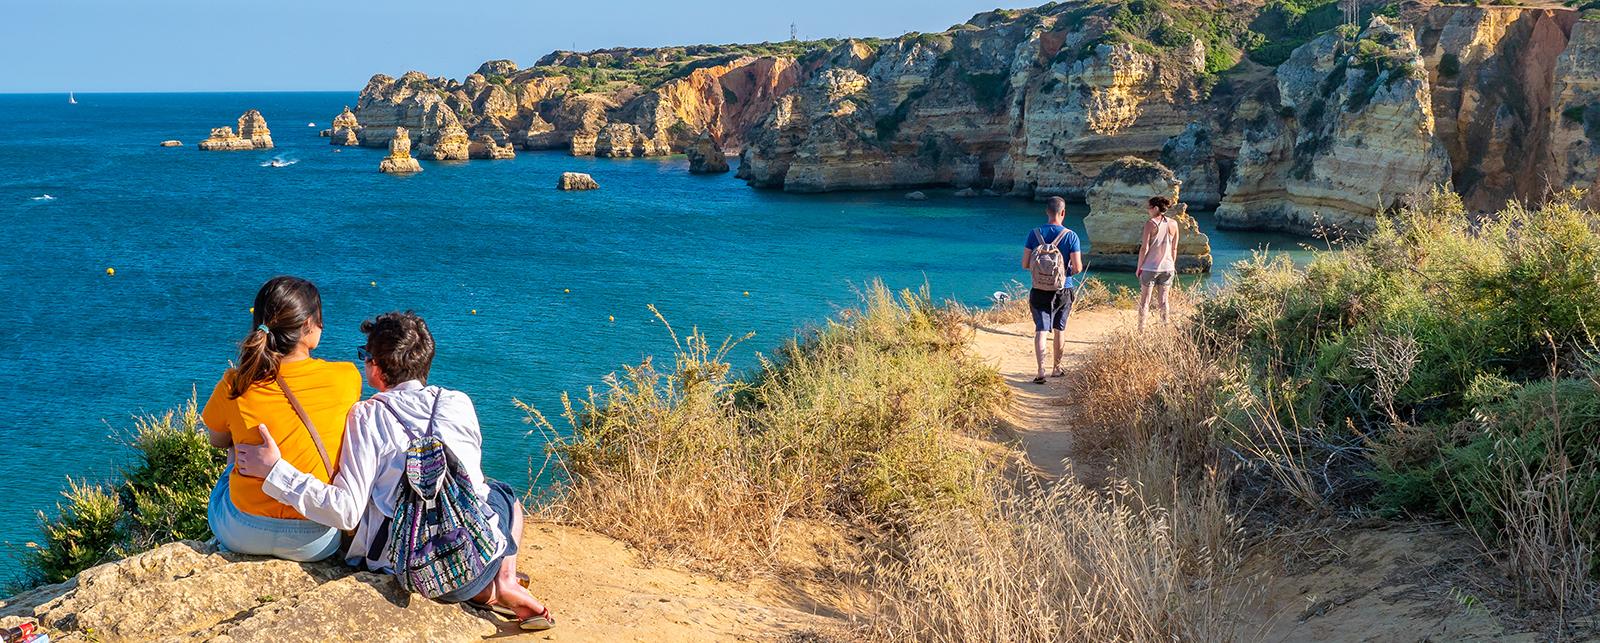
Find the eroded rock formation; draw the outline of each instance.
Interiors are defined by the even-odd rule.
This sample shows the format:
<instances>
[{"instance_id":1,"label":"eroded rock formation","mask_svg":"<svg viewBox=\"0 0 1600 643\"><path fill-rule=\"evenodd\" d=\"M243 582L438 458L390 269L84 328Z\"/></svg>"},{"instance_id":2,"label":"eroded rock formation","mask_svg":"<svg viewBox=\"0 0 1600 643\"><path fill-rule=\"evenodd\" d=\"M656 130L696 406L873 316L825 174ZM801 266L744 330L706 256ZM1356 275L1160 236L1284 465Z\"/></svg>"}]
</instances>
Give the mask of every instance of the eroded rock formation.
<instances>
[{"instance_id":1,"label":"eroded rock formation","mask_svg":"<svg viewBox=\"0 0 1600 643\"><path fill-rule=\"evenodd\" d=\"M704 133L685 152L689 162L689 173L701 174L726 173L730 169L725 152L717 142L709 133Z\"/></svg>"},{"instance_id":2,"label":"eroded rock formation","mask_svg":"<svg viewBox=\"0 0 1600 643\"><path fill-rule=\"evenodd\" d=\"M331 144L349 146L359 145L359 139L356 133L362 128L357 118L347 105L344 110L334 118L332 125L328 132Z\"/></svg>"},{"instance_id":3,"label":"eroded rock formation","mask_svg":"<svg viewBox=\"0 0 1600 643\"><path fill-rule=\"evenodd\" d=\"M1375 215L1435 186L1450 182L1451 163L1444 145L1435 135L1433 103L1418 46L1411 33L1376 17L1354 42L1336 33L1328 33L1297 49L1276 73L1277 82L1248 109L1251 124L1226 195L1216 213L1218 224L1235 228L1268 229L1310 234L1325 231L1369 232L1376 223Z\"/></svg>"},{"instance_id":4,"label":"eroded rock formation","mask_svg":"<svg viewBox=\"0 0 1600 643\"><path fill-rule=\"evenodd\" d=\"M709 133L726 146L742 146L750 129L767 114L773 102L793 85L800 73L792 58L744 56L714 58L679 69L675 75L651 87L632 85L576 88L573 81L594 65L611 64L617 56L643 60L648 50L621 52L586 55L556 52L531 69L521 70L510 60L489 61L460 82L410 72L398 78L375 74L363 90L353 117L359 121L357 140L364 146L383 146L392 127L406 127L422 132L419 154L425 144L441 158L509 158L517 147L529 150L565 149L574 155L614 157L661 156L685 151L702 133ZM449 111L462 131L458 133L437 110ZM462 136L466 142L467 156L457 156ZM650 59L655 65L671 61Z\"/></svg>"},{"instance_id":5,"label":"eroded rock formation","mask_svg":"<svg viewBox=\"0 0 1600 643\"><path fill-rule=\"evenodd\" d=\"M379 171L383 173L404 174L414 173L423 171L419 163L410 153L411 147L409 135L405 128L396 128L389 138L389 155L380 162Z\"/></svg>"},{"instance_id":6,"label":"eroded rock formation","mask_svg":"<svg viewBox=\"0 0 1600 643\"><path fill-rule=\"evenodd\" d=\"M1584 20L1574 24L1567 47L1558 58L1549 118L1552 125L1552 134L1549 179L1554 187L1576 187L1589 190L1588 204L1592 207L1600 207L1600 153L1600 21Z\"/></svg>"},{"instance_id":7,"label":"eroded rock formation","mask_svg":"<svg viewBox=\"0 0 1600 643\"><path fill-rule=\"evenodd\" d=\"M252 109L241 115L237 122L238 131L226 126L212 129L209 137L199 144L199 149L210 151L236 151L270 149L274 146L269 129L264 118L258 110Z\"/></svg>"},{"instance_id":8,"label":"eroded rock formation","mask_svg":"<svg viewBox=\"0 0 1600 643\"><path fill-rule=\"evenodd\" d=\"M1136 269L1145 221L1149 220L1148 199L1162 195L1176 203L1180 201L1182 183L1171 170L1164 166L1134 157L1123 157L1106 166L1087 191L1086 198L1090 211L1084 222L1084 231L1090 250L1085 259L1094 269L1128 271ZM1168 214L1178 222L1181 231L1176 268L1180 273L1208 272L1213 265L1208 236L1199 232L1197 223L1187 212L1185 205L1180 203Z\"/></svg>"},{"instance_id":9,"label":"eroded rock formation","mask_svg":"<svg viewBox=\"0 0 1600 643\"><path fill-rule=\"evenodd\" d=\"M564 172L561 176L558 183L558 189L565 191L579 191L599 189L599 184L589 174L573 172Z\"/></svg>"}]
</instances>

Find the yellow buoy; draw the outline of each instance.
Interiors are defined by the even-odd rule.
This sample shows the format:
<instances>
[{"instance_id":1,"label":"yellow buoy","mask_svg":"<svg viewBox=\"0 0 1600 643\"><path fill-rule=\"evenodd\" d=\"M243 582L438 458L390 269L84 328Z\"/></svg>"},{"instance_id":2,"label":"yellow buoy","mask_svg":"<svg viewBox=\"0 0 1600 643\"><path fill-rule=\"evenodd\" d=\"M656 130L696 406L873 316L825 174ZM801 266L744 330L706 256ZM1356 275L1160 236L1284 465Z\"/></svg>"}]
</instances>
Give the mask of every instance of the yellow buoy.
<instances>
[{"instance_id":1,"label":"yellow buoy","mask_svg":"<svg viewBox=\"0 0 1600 643\"><path fill-rule=\"evenodd\" d=\"M570 293L570 289L564 289L563 293Z\"/></svg>"},{"instance_id":2,"label":"yellow buoy","mask_svg":"<svg viewBox=\"0 0 1600 643\"><path fill-rule=\"evenodd\" d=\"M376 286L376 282L371 280L370 285L374 287Z\"/></svg>"},{"instance_id":3,"label":"yellow buoy","mask_svg":"<svg viewBox=\"0 0 1600 643\"><path fill-rule=\"evenodd\" d=\"M476 309L472 309L471 312L472 315L476 315L477 314L477 310Z\"/></svg>"},{"instance_id":4,"label":"yellow buoy","mask_svg":"<svg viewBox=\"0 0 1600 643\"><path fill-rule=\"evenodd\" d=\"M251 306L248 310L249 314L253 314L254 309Z\"/></svg>"},{"instance_id":5,"label":"yellow buoy","mask_svg":"<svg viewBox=\"0 0 1600 643\"><path fill-rule=\"evenodd\" d=\"M114 276L115 274L115 270L116 269L110 267L106 268L106 274L109 276Z\"/></svg>"},{"instance_id":6,"label":"yellow buoy","mask_svg":"<svg viewBox=\"0 0 1600 643\"><path fill-rule=\"evenodd\" d=\"M613 322L615 321L615 317L613 316L608 316L608 320L611 322Z\"/></svg>"},{"instance_id":7,"label":"yellow buoy","mask_svg":"<svg viewBox=\"0 0 1600 643\"><path fill-rule=\"evenodd\" d=\"M744 291L742 296L749 297L750 295L749 291Z\"/></svg>"}]
</instances>

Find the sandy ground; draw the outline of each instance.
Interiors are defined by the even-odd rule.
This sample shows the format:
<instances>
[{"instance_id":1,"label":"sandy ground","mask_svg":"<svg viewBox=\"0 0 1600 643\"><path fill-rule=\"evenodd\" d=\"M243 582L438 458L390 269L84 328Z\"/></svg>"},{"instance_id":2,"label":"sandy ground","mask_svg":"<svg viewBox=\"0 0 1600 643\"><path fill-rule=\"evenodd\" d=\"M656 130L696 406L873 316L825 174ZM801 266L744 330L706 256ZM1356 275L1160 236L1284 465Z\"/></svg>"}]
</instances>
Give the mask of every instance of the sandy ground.
<instances>
[{"instance_id":1,"label":"sandy ground","mask_svg":"<svg viewBox=\"0 0 1600 643\"><path fill-rule=\"evenodd\" d=\"M748 641L844 639L847 631L841 619L816 613L828 611L805 598L803 593L776 581L728 582L673 569L644 567L625 543L586 530L543 523L530 523L525 531L518 568L532 577L531 591L550 606L558 627L543 633L521 633L512 622L501 622L499 640L518 641L550 640L611 642L630 641Z\"/></svg>"}]
</instances>

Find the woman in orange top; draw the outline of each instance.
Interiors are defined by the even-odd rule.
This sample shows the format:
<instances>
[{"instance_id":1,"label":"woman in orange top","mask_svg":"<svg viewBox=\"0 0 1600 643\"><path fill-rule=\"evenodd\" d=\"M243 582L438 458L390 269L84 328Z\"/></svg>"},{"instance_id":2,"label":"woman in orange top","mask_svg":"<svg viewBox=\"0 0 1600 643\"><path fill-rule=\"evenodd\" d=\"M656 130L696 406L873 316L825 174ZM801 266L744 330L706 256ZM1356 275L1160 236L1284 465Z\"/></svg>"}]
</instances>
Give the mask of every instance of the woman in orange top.
<instances>
[{"instance_id":1,"label":"woman in orange top","mask_svg":"<svg viewBox=\"0 0 1600 643\"><path fill-rule=\"evenodd\" d=\"M309 355L320 343L323 326L320 295L315 286L302 278L279 276L263 285L255 298L251 332L241 343L237 367L227 370L214 389L201 415L213 446L231 450L234 444L261 444L258 426L265 425L282 450L282 457L327 483L337 471L347 412L360 397L361 377L353 363L316 360ZM211 530L225 549L245 554L270 555L294 561L316 561L334 554L340 543L340 532L308 520L291 508L264 494L260 479L238 476L230 465L214 488L207 511Z\"/></svg>"}]
</instances>

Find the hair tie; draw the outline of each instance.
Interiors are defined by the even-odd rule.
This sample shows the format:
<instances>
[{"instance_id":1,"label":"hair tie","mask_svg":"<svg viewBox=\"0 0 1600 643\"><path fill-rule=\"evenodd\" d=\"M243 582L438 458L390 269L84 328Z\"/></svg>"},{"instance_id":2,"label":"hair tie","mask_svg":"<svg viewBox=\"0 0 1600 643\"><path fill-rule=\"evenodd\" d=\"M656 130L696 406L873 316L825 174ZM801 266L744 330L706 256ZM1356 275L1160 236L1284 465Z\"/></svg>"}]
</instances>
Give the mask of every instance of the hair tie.
<instances>
[{"instance_id":1,"label":"hair tie","mask_svg":"<svg viewBox=\"0 0 1600 643\"><path fill-rule=\"evenodd\" d=\"M263 324L257 326L257 330L258 330L264 333L270 334L270 330L268 326Z\"/></svg>"}]
</instances>

